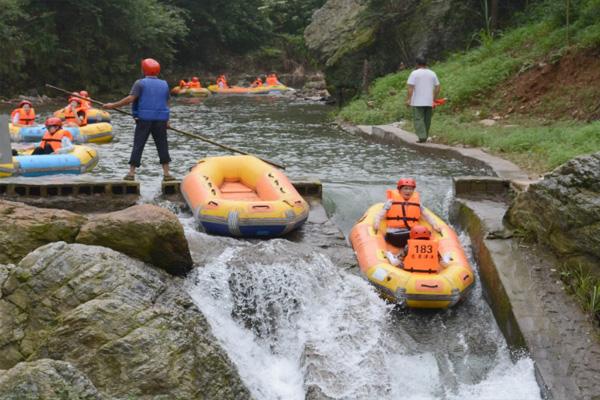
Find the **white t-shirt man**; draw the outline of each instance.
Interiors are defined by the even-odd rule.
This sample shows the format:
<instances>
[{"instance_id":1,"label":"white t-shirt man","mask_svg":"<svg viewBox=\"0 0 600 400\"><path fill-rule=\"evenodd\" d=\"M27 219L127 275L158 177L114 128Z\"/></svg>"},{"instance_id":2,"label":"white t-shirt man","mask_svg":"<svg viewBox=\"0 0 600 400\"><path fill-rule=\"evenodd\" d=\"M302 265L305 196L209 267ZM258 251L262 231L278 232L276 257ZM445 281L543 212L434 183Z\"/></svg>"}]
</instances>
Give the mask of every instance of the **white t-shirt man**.
<instances>
[{"instance_id":1,"label":"white t-shirt man","mask_svg":"<svg viewBox=\"0 0 600 400\"><path fill-rule=\"evenodd\" d=\"M406 84L413 87L413 92L410 101L410 106L418 107L425 106L431 107L434 100L434 94L437 87L439 87L440 83L435 72L425 67L421 67L411 72Z\"/></svg>"}]
</instances>

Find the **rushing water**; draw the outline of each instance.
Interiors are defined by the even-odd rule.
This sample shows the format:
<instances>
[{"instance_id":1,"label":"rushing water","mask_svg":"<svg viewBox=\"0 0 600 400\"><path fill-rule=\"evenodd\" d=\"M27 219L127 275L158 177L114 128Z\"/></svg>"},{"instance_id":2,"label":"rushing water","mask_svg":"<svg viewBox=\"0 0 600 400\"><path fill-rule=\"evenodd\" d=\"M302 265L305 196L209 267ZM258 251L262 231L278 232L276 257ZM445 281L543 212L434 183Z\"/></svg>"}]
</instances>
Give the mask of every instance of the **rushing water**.
<instances>
[{"instance_id":1,"label":"rushing water","mask_svg":"<svg viewBox=\"0 0 600 400\"><path fill-rule=\"evenodd\" d=\"M341 270L327 257L304 245L283 240L247 241L211 236L198 232L190 214L182 213L180 218L185 228L194 260L198 267L187 282L188 291L210 322L215 335L238 368L243 379L257 400L297 400L321 394L338 399L540 399L539 390L534 378L533 362L525 357L513 362L504 340L484 299L478 282L465 301L453 309L444 311L402 311L384 302L367 282L354 271ZM328 107L277 97L214 97L207 100L179 100L172 108L171 125L286 165L286 173L292 178L319 178L324 184L324 203L332 219L346 235L358 217L374 202L382 201L386 189L402 176L415 177L424 203L446 219L451 198L451 177L458 175L490 175L489 171L454 158L425 155L407 148L376 143L344 132L327 121ZM114 115L114 126L118 141L98 147L102 160L93 175L103 178L119 178L126 173L133 129L130 117ZM182 178L196 159L211 155L224 154L222 150L191 138L172 134L169 138L174 175ZM139 173L144 201L153 200L160 190L160 169L153 143L149 140ZM461 236L462 243L468 248L468 238Z\"/></svg>"}]
</instances>

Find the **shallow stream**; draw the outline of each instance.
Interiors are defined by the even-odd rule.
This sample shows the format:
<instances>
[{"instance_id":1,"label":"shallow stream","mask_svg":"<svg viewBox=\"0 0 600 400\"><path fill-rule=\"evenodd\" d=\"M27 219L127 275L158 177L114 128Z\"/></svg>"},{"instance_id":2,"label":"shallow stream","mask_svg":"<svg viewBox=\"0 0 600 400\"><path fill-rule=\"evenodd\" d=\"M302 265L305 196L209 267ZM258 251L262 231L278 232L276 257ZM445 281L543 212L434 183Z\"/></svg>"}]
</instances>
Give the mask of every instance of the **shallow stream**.
<instances>
[{"instance_id":1,"label":"shallow stream","mask_svg":"<svg viewBox=\"0 0 600 400\"><path fill-rule=\"evenodd\" d=\"M181 217L197 267L187 281L188 291L208 319L217 337L239 370L241 376L255 397L260 400L319 398L323 395L338 399L540 399L531 359L524 357L514 361L483 297L479 280L465 301L451 310L422 312L400 310L383 301L365 279L355 271L338 268L329 258L312 248L284 240L246 241L206 235L197 231L191 214L182 212ZM331 108L281 97L213 97L205 101L199 99L177 100L172 107L172 125L284 164L290 179L319 178L323 184L323 202L331 218L347 236L353 224L372 203L383 201L386 188L393 187L398 178L404 176L416 178L423 203L446 220L452 198L451 177L462 175L491 175L490 171L463 159L427 155L399 146L376 143L343 131L330 122ZM133 132L131 117L112 115L117 142L98 147L101 160L93 175L102 178L120 178L126 173ZM170 139L173 174L181 179L198 158L226 153L200 141L172 133ZM160 191L161 172L153 142L149 140L138 177L142 185L143 201L153 201ZM462 243L468 248L468 239L461 234Z\"/></svg>"}]
</instances>

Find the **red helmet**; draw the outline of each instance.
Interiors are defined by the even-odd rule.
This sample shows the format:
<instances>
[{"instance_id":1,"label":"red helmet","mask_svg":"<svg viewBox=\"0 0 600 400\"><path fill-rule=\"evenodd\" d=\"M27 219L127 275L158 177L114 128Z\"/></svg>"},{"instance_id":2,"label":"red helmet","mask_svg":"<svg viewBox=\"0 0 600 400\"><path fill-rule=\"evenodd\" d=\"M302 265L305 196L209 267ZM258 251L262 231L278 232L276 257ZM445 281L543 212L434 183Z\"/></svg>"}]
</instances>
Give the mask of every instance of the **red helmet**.
<instances>
[{"instance_id":1,"label":"red helmet","mask_svg":"<svg viewBox=\"0 0 600 400\"><path fill-rule=\"evenodd\" d=\"M23 107L23 105L27 105L26 104L30 106L31 107L33 106L31 102L27 100L23 100L19 103L19 107Z\"/></svg>"},{"instance_id":2,"label":"red helmet","mask_svg":"<svg viewBox=\"0 0 600 400\"><path fill-rule=\"evenodd\" d=\"M155 60L151 58L147 58L142 60L141 65L142 70L145 76L157 76L160 72L160 64Z\"/></svg>"},{"instance_id":3,"label":"red helmet","mask_svg":"<svg viewBox=\"0 0 600 400\"><path fill-rule=\"evenodd\" d=\"M192 82L199 82L199 78L197 77L192 77Z\"/></svg>"},{"instance_id":4,"label":"red helmet","mask_svg":"<svg viewBox=\"0 0 600 400\"><path fill-rule=\"evenodd\" d=\"M55 126L62 127L62 121L60 118L56 117L50 117L46 119L45 124L46 127Z\"/></svg>"},{"instance_id":5,"label":"red helmet","mask_svg":"<svg viewBox=\"0 0 600 400\"><path fill-rule=\"evenodd\" d=\"M414 179L410 178L401 178L397 183L397 187L400 188L404 186L408 186L411 187L416 188L416 183Z\"/></svg>"},{"instance_id":6,"label":"red helmet","mask_svg":"<svg viewBox=\"0 0 600 400\"><path fill-rule=\"evenodd\" d=\"M81 103L81 99L79 97L75 97L73 96L69 98L68 101L70 104L73 101L75 101L79 103L80 105Z\"/></svg>"},{"instance_id":7,"label":"red helmet","mask_svg":"<svg viewBox=\"0 0 600 400\"><path fill-rule=\"evenodd\" d=\"M431 232L427 227L420 225L416 225L411 228L410 233L410 239L430 239L431 237Z\"/></svg>"},{"instance_id":8,"label":"red helmet","mask_svg":"<svg viewBox=\"0 0 600 400\"><path fill-rule=\"evenodd\" d=\"M89 93L87 91L83 90L81 91L80 91L79 95L84 97L88 97L89 95Z\"/></svg>"}]
</instances>

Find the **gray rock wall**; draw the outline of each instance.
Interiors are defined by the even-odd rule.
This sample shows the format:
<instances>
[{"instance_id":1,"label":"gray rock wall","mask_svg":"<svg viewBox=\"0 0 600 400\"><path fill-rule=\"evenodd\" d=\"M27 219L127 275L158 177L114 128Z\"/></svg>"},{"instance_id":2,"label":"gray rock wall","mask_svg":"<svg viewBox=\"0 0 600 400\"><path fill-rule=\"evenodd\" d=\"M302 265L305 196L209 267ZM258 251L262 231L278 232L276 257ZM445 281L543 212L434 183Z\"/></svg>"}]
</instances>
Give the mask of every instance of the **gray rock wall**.
<instances>
[{"instance_id":1,"label":"gray rock wall","mask_svg":"<svg viewBox=\"0 0 600 400\"><path fill-rule=\"evenodd\" d=\"M600 152L589 156L578 157L564 164L545 176L540 182L530 185L527 191L520 193L511 204L505 218L508 222L539 242L550 247L563 262L575 267L581 265L600 277Z\"/></svg>"},{"instance_id":2,"label":"gray rock wall","mask_svg":"<svg viewBox=\"0 0 600 400\"><path fill-rule=\"evenodd\" d=\"M413 68L415 56L421 54L432 60L439 60L452 51L463 50L473 42L474 34L485 26L481 0L456 0L434 1L406 0L328 0L323 7L314 13L311 24L306 28L304 35L308 47L324 67L329 92L343 103L355 96L363 84L366 60L368 80L396 71L402 62L409 68ZM507 14L513 10L499 10ZM517 1L513 7L518 8Z\"/></svg>"}]
</instances>

